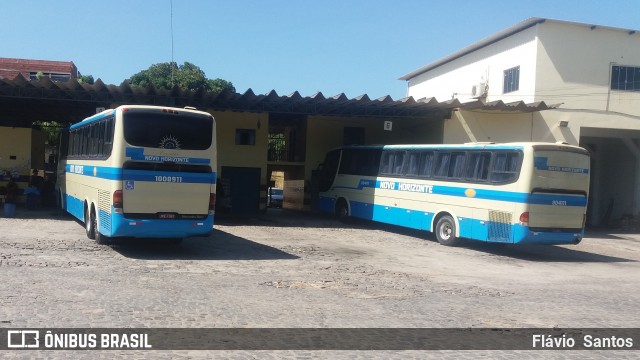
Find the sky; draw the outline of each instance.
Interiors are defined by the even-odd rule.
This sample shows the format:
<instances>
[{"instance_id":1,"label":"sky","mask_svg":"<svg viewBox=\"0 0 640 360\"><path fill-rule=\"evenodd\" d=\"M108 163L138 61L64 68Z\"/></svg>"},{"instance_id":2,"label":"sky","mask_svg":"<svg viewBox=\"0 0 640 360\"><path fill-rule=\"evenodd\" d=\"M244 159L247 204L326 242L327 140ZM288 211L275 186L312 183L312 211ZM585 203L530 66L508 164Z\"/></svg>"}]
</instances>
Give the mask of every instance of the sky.
<instances>
[{"instance_id":1,"label":"sky","mask_svg":"<svg viewBox=\"0 0 640 360\"><path fill-rule=\"evenodd\" d=\"M303 96L311 96L320 91L327 98L344 92L350 99L365 94L374 99L389 95L395 100L406 97L407 83L398 78L416 69L531 17L537 17L640 30L640 0L603 1L599 0L476 1L394 0L148 0L0 0L0 57L66 61L73 61L83 75L90 75L108 84L119 85L134 74L154 64L171 61L193 63L202 69L208 78L220 78L232 82L237 92L243 93L250 89L257 94L265 94L274 89L281 96L297 91Z\"/></svg>"}]
</instances>

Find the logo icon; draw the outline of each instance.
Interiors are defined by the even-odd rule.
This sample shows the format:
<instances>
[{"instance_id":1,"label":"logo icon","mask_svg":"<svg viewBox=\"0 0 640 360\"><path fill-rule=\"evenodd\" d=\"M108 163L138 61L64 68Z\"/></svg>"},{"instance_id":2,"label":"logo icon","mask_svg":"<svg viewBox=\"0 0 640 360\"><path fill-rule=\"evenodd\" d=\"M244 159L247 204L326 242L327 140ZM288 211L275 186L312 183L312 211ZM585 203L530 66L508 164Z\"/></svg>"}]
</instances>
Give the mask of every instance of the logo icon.
<instances>
[{"instance_id":1,"label":"logo icon","mask_svg":"<svg viewBox=\"0 0 640 360\"><path fill-rule=\"evenodd\" d=\"M161 139L159 146L160 148L169 149L180 149L181 144L178 139L172 136L173 135L169 135Z\"/></svg>"},{"instance_id":2,"label":"logo icon","mask_svg":"<svg viewBox=\"0 0 640 360\"><path fill-rule=\"evenodd\" d=\"M9 330L7 333L8 345L7 343L8 348L39 348L39 330Z\"/></svg>"}]
</instances>

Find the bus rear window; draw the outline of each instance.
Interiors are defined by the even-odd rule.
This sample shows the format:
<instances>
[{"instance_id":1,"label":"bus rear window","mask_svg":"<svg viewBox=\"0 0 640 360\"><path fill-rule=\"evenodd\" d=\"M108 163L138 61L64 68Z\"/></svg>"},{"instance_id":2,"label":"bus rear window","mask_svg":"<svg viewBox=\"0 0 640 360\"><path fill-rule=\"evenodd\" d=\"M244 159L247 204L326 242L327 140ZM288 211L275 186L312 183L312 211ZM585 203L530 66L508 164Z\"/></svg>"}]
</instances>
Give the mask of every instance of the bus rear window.
<instances>
[{"instance_id":1,"label":"bus rear window","mask_svg":"<svg viewBox=\"0 0 640 360\"><path fill-rule=\"evenodd\" d=\"M206 150L212 145L213 123L211 117L189 115L185 113L181 114L172 114L157 112L145 112L132 111L124 113L124 136L127 143L134 146L157 148L191 150Z\"/></svg>"}]
</instances>

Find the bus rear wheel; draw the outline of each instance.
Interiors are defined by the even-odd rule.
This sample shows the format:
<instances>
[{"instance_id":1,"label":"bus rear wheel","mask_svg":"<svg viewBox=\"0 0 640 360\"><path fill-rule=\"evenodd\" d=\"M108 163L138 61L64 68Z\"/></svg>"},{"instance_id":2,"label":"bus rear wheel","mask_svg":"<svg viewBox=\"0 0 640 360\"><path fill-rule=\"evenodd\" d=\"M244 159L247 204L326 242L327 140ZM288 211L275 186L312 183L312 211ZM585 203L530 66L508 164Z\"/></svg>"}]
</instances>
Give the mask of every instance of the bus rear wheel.
<instances>
[{"instance_id":1,"label":"bus rear wheel","mask_svg":"<svg viewBox=\"0 0 640 360\"><path fill-rule=\"evenodd\" d=\"M459 243L460 239L456 237L456 227L455 223L453 219L450 215L445 215L438 219L436 224L435 233L437 239L440 244L447 246L455 246Z\"/></svg>"}]
</instances>

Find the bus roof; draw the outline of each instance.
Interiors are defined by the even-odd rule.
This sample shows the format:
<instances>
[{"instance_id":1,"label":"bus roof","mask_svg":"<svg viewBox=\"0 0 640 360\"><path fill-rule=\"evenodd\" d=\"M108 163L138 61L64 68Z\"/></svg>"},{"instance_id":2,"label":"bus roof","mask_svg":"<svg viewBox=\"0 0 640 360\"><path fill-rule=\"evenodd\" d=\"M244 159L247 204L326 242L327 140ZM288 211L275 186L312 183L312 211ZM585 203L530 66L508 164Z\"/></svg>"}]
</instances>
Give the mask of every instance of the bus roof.
<instances>
[{"instance_id":1,"label":"bus roof","mask_svg":"<svg viewBox=\"0 0 640 360\"><path fill-rule=\"evenodd\" d=\"M189 113L212 117L212 115L206 112L198 110L192 107L178 108L166 106L137 105L121 105L114 109L108 109L96 114L86 118L70 127L72 129L87 124L87 123L97 121L104 118L115 114L116 111L126 109L147 109L160 110L165 109L174 111L187 112Z\"/></svg>"},{"instance_id":2,"label":"bus roof","mask_svg":"<svg viewBox=\"0 0 640 360\"><path fill-rule=\"evenodd\" d=\"M382 145L350 145L341 147L340 149L369 149L392 150L415 150L446 149L476 150L515 149L534 148L538 147L564 149L570 149L587 154L589 153L583 148L565 143L539 142L520 142L498 143L474 142L475 143L453 144L404 144Z\"/></svg>"}]
</instances>

